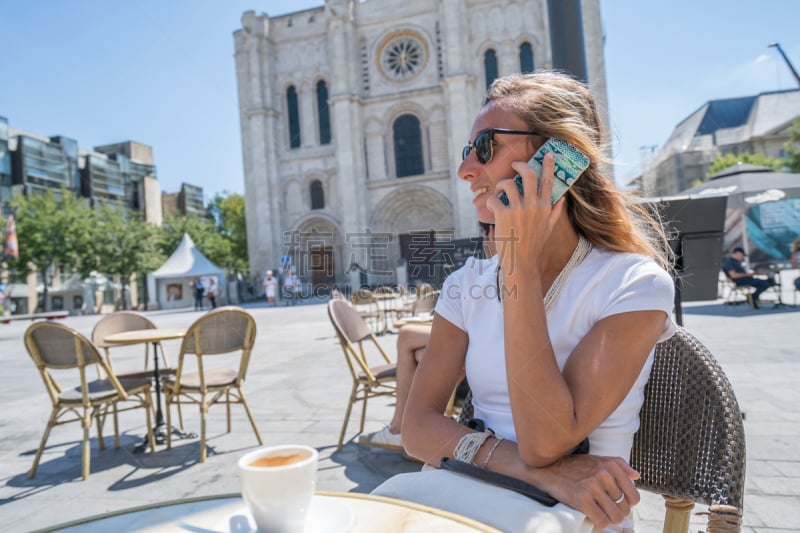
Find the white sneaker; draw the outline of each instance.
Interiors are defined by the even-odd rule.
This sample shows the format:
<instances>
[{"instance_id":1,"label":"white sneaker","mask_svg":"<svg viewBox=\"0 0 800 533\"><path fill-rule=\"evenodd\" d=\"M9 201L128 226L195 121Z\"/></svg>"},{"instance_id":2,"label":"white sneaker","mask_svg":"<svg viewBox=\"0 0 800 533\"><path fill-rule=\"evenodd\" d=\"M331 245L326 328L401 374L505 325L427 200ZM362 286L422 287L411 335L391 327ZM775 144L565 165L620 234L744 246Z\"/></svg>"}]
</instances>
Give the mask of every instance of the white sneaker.
<instances>
[{"instance_id":1,"label":"white sneaker","mask_svg":"<svg viewBox=\"0 0 800 533\"><path fill-rule=\"evenodd\" d=\"M399 451L403 451L403 446L401 434L397 434L391 433L389 426L386 426L378 431L368 434L360 436L358 440L359 444L387 449Z\"/></svg>"}]
</instances>

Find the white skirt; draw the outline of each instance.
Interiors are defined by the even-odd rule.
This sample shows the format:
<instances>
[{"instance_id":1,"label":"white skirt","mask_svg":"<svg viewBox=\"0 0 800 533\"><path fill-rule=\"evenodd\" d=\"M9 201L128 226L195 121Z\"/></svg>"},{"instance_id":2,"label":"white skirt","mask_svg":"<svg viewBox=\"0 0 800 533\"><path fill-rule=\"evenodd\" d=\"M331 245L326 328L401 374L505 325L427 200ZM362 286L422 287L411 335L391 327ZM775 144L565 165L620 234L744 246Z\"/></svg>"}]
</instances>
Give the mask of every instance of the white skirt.
<instances>
[{"instance_id":1,"label":"white skirt","mask_svg":"<svg viewBox=\"0 0 800 533\"><path fill-rule=\"evenodd\" d=\"M560 503L552 507L548 507L532 499L512 491L486 483L482 481L450 471L438 469L427 469L420 472L396 475L378 486L372 494L410 501L462 515L508 532L565 533L592 533L592 524L584 514L566 505Z\"/></svg>"}]
</instances>

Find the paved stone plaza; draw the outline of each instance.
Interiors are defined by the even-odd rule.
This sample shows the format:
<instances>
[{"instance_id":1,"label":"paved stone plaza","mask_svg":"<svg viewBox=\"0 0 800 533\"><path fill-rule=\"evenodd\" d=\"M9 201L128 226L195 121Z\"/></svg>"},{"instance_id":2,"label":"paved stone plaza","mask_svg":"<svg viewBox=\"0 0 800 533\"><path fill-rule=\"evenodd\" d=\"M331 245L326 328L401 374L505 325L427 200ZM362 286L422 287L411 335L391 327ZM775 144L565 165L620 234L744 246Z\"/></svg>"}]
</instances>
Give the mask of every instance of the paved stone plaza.
<instances>
[{"instance_id":1,"label":"paved stone plaza","mask_svg":"<svg viewBox=\"0 0 800 533\"><path fill-rule=\"evenodd\" d=\"M80 478L80 429L78 423L54 428L35 479L26 477L51 407L43 385L22 343L23 333L30 323L14 322L0 326L0 400L3 406L0 422L0 531L29 531L90 515L163 501L239 491L235 460L257 443L242 409L233 409L233 433L225 434L225 409L221 405L210 411L208 427L209 458L200 464L198 439L174 441L172 450L158 445L156 453L132 454L145 432L142 411L120 414L121 448L114 450L111 421L106 424L106 451L99 451L93 428L91 474L86 482ZM800 506L800 352L799 348L800 308L773 309L768 302L757 312L743 305L728 308L717 301L684 305L684 325L709 346L727 372L746 416L747 466L744 531L797 531L796 513ZM245 306L256 318L258 333L245 389L266 444L303 442L320 449L319 490L369 492L384 479L396 473L414 471L420 466L393 452L369 449L349 441L339 453L334 452L351 384L351 380L323 302L287 308L267 308L264 303ZM639 531L661 531L662 506L660 497L646 494L636 510ZM160 328L186 327L202 313L187 310L148 313ZM366 431L373 431L389 420L393 404L379 398L370 403ZM117 348L114 359L117 371L141 367L142 347ZM99 316L68 317L65 322L88 336ZM198 431L199 413L185 407L186 430ZM167 354L175 363L179 346L177 341L166 342ZM380 340L393 355L396 336L386 335ZM346 438L355 437L358 416L354 416ZM691 530L698 530L705 518L696 515ZM793 300L787 289L784 300Z\"/></svg>"}]
</instances>

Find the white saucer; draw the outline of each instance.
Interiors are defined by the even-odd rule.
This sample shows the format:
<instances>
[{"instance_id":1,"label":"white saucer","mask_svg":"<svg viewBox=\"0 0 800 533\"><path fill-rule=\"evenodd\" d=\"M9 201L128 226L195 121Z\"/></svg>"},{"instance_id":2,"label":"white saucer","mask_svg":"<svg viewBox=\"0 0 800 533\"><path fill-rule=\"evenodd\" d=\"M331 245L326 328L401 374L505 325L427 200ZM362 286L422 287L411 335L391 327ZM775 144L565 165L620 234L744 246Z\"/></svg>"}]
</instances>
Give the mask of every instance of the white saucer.
<instances>
[{"instance_id":1,"label":"white saucer","mask_svg":"<svg viewBox=\"0 0 800 533\"><path fill-rule=\"evenodd\" d=\"M346 504L323 496L313 496L308 514L304 533L342 533L348 531L353 524L354 520L352 513ZM243 503L241 507L233 511L213 527L214 531L229 533L257 533L256 524L247 506Z\"/></svg>"}]
</instances>

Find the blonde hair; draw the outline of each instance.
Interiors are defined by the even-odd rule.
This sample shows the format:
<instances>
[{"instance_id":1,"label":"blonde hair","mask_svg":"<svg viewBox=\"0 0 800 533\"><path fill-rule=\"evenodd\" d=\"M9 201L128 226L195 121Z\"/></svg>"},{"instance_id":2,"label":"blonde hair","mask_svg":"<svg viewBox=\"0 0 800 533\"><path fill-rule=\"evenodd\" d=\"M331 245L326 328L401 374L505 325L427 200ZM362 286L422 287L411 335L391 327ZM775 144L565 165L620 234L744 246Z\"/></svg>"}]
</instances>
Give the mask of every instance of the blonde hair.
<instances>
[{"instance_id":1,"label":"blonde hair","mask_svg":"<svg viewBox=\"0 0 800 533\"><path fill-rule=\"evenodd\" d=\"M566 210L575 229L595 245L613 251L637 253L651 257L667 270L671 269L671 254L668 241L659 219L643 205L636 203L634 196L619 190L603 170L611 162L605 154L606 147L603 128L593 95L584 84L566 74L555 71L538 71L534 73L512 75L495 80L489 89L484 104L490 103L512 112L545 137L553 137L567 141L589 156L590 165L579 180L570 188L566 196Z\"/></svg>"}]
</instances>

